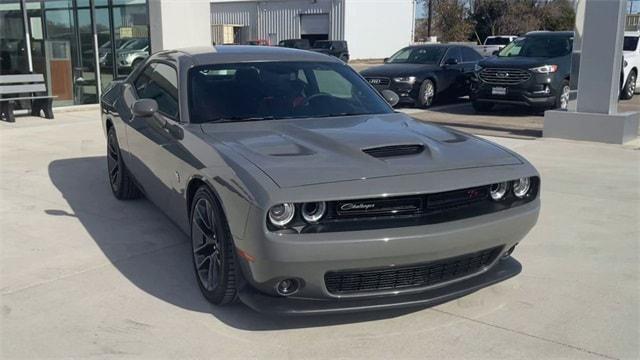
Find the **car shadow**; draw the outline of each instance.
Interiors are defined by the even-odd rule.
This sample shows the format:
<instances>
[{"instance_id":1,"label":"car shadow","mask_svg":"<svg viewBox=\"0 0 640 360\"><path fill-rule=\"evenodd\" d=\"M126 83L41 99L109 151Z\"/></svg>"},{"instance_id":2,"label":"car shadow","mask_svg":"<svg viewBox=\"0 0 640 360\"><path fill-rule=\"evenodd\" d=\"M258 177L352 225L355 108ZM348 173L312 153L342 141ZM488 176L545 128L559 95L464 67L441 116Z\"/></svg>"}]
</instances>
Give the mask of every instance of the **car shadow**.
<instances>
[{"instance_id":1,"label":"car shadow","mask_svg":"<svg viewBox=\"0 0 640 360\"><path fill-rule=\"evenodd\" d=\"M187 236L150 202L144 199L125 201L117 201L111 193L107 179L105 156L56 160L50 163L48 169L50 179L68 203L73 212L53 208L44 210L47 215L53 216L76 217L110 262L127 280L150 295L174 305L188 310L211 314L227 325L238 329L258 331L326 326L379 320L401 316L423 309L414 308L324 316L287 317L258 313L240 303L222 307L214 306L207 302L200 293L192 268L190 243Z\"/></svg>"}]
</instances>

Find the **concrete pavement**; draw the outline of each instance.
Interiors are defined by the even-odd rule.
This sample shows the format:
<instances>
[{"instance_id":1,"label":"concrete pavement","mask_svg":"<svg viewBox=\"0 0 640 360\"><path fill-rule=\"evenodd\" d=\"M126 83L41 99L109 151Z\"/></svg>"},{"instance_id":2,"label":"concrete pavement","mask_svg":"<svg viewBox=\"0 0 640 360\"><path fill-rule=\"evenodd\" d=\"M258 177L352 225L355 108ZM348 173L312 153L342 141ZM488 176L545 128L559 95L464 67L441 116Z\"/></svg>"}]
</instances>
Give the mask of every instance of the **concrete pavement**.
<instances>
[{"instance_id":1,"label":"concrete pavement","mask_svg":"<svg viewBox=\"0 0 640 360\"><path fill-rule=\"evenodd\" d=\"M308 318L281 318L257 314L240 304L222 309L210 305L200 296L191 267L188 239L146 200L119 202L111 196L106 177L105 143L96 111L58 113L55 120L19 117L16 124L0 123L0 357L9 359L58 357L221 358L472 358L483 359L508 358L639 358L640 320L640 152L636 148L545 139L531 140L490 138L524 155L541 171L543 207L539 223L516 250L514 255L523 265L523 272L513 279L435 308Z\"/></svg>"}]
</instances>

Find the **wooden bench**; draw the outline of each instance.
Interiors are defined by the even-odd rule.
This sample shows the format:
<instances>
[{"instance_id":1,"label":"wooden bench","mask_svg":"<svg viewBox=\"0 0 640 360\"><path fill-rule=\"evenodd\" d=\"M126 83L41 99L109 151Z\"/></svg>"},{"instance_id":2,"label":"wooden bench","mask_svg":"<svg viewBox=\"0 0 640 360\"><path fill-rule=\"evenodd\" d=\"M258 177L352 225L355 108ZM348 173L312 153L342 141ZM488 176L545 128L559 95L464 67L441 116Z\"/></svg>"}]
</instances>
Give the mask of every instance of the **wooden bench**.
<instances>
[{"instance_id":1,"label":"wooden bench","mask_svg":"<svg viewBox=\"0 0 640 360\"><path fill-rule=\"evenodd\" d=\"M18 75L0 75L0 119L9 122L14 122L14 105L16 101L27 100L31 100L31 116L40 116L42 110L46 119L53 119L52 102L55 96L48 96L43 74L20 74Z\"/></svg>"}]
</instances>

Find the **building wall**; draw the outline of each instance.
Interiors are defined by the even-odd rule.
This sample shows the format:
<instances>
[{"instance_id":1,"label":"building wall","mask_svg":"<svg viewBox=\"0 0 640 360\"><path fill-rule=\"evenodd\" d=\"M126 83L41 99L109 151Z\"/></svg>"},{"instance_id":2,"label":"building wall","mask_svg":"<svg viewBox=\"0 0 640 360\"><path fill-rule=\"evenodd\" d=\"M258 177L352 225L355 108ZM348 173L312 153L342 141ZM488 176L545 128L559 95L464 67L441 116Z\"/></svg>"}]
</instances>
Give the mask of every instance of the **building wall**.
<instances>
[{"instance_id":1,"label":"building wall","mask_svg":"<svg viewBox=\"0 0 640 360\"><path fill-rule=\"evenodd\" d=\"M329 39L342 40L344 36L344 0L282 0L260 1L246 1L238 0L228 1L214 0L211 4L211 25L229 24L246 26L243 41L260 39L271 40L272 45L283 39L300 38L300 15L311 14L329 14L330 30Z\"/></svg>"},{"instance_id":2,"label":"building wall","mask_svg":"<svg viewBox=\"0 0 640 360\"><path fill-rule=\"evenodd\" d=\"M153 52L166 49L180 48L198 46L209 46L212 44L211 39L209 11L210 11L210 4L209 0L149 0L149 7L151 47Z\"/></svg>"},{"instance_id":3,"label":"building wall","mask_svg":"<svg viewBox=\"0 0 640 360\"><path fill-rule=\"evenodd\" d=\"M414 24L414 0L346 0L345 19L345 39L348 43L351 59L387 58L403 47L411 44Z\"/></svg>"}]
</instances>

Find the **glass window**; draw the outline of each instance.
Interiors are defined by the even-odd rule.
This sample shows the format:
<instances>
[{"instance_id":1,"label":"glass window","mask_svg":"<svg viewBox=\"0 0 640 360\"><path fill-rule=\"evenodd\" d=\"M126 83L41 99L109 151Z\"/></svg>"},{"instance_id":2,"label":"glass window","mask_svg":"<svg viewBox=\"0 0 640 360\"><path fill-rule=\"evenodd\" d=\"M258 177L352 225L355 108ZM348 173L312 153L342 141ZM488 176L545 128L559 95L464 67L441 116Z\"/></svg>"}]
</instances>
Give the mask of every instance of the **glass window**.
<instances>
[{"instance_id":1,"label":"glass window","mask_svg":"<svg viewBox=\"0 0 640 360\"><path fill-rule=\"evenodd\" d=\"M571 53L572 49L572 39L567 37L552 36L548 37L544 36L534 36L528 37L518 38L501 50L498 54L499 57L544 57L548 58L565 56Z\"/></svg>"},{"instance_id":2,"label":"glass window","mask_svg":"<svg viewBox=\"0 0 640 360\"><path fill-rule=\"evenodd\" d=\"M463 47L461 50L462 54L462 61L465 62L473 62L482 59L482 56L472 49L467 47Z\"/></svg>"},{"instance_id":3,"label":"glass window","mask_svg":"<svg viewBox=\"0 0 640 360\"><path fill-rule=\"evenodd\" d=\"M423 46L421 47L410 47L402 49L392 56L387 62L390 63L403 63L426 64L439 64L447 48L442 46Z\"/></svg>"},{"instance_id":4,"label":"glass window","mask_svg":"<svg viewBox=\"0 0 640 360\"><path fill-rule=\"evenodd\" d=\"M506 37L490 37L485 40L485 45L506 45L510 43L511 42L510 38Z\"/></svg>"},{"instance_id":5,"label":"glass window","mask_svg":"<svg viewBox=\"0 0 640 360\"><path fill-rule=\"evenodd\" d=\"M623 50L626 51L635 51L637 48L639 37L635 36L626 36L624 37L624 41Z\"/></svg>"},{"instance_id":6,"label":"glass window","mask_svg":"<svg viewBox=\"0 0 640 360\"><path fill-rule=\"evenodd\" d=\"M146 1L142 0L114 0L112 11L114 29L116 77L120 78L128 74L139 64L148 57L150 53L147 10Z\"/></svg>"},{"instance_id":7,"label":"glass window","mask_svg":"<svg viewBox=\"0 0 640 360\"><path fill-rule=\"evenodd\" d=\"M19 0L13 1L4 0L0 2L0 40L0 74L14 74L27 73L29 69L23 16Z\"/></svg>"},{"instance_id":8,"label":"glass window","mask_svg":"<svg viewBox=\"0 0 640 360\"><path fill-rule=\"evenodd\" d=\"M154 99L158 104L158 111L174 119L178 119L178 101L177 78L177 74L175 69L168 65L160 63L153 63L148 66L135 82L135 87L140 98Z\"/></svg>"},{"instance_id":9,"label":"glass window","mask_svg":"<svg viewBox=\"0 0 640 360\"><path fill-rule=\"evenodd\" d=\"M460 62L462 61L460 49L459 47L451 47L447 52L447 56L446 54L445 60L452 59L454 59Z\"/></svg>"},{"instance_id":10,"label":"glass window","mask_svg":"<svg viewBox=\"0 0 640 360\"><path fill-rule=\"evenodd\" d=\"M393 112L387 103L359 76L350 68L338 63L292 62L256 62L250 63L213 65L200 66L189 71L189 98L191 121L195 123L209 122L236 121L339 116L349 116L365 114L380 114Z\"/></svg>"}]
</instances>

